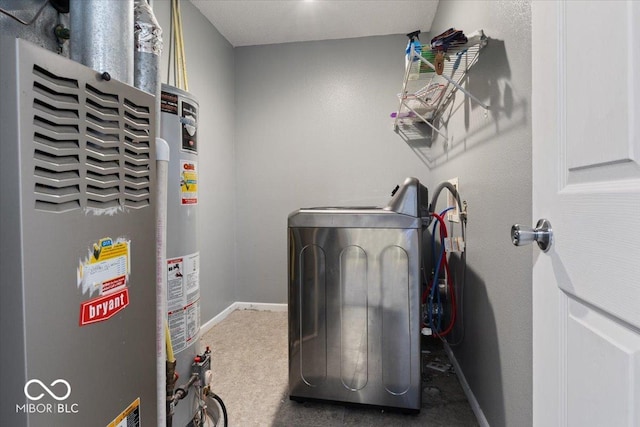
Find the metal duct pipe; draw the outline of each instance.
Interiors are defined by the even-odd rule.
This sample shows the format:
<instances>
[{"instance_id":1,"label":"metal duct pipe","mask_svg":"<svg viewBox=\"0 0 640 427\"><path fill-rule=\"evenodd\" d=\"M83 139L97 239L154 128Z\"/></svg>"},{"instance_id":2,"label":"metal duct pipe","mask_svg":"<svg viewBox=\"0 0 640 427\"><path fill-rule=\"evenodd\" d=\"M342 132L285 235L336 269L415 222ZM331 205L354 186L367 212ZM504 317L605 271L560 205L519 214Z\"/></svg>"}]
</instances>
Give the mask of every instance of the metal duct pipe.
<instances>
[{"instance_id":1,"label":"metal duct pipe","mask_svg":"<svg viewBox=\"0 0 640 427\"><path fill-rule=\"evenodd\" d=\"M163 47L162 34L162 29L158 23L151 7L146 0L135 0L134 15L134 86L137 88L152 94L156 96L156 119L157 129L159 132L160 116L159 100L160 98L160 59Z\"/></svg>"},{"instance_id":2,"label":"metal duct pipe","mask_svg":"<svg viewBox=\"0 0 640 427\"><path fill-rule=\"evenodd\" d=\"M72 60L79 62L101 73L108 72L111 77L130 85L134 84L133 61L134 42L133 37L134 28L133 9L134 0L119 0L115 1L95 0L70 0L70 27L71 31L70 48L70 56Z\"/></svg>"},{"instance_id":3,"label":"metal duct pipe","mask_svg":"<svg viewBox=\"0 0 640 427\"><path fill-rule=\"evenodd\" d=\"M162 30L156 19L152 9L146 0L135 0L134 13L134 77L135 87L147 92L154 94L159 94L160 86L160 74L159 63L163 47Z\"/></svg>"}]
</instances>

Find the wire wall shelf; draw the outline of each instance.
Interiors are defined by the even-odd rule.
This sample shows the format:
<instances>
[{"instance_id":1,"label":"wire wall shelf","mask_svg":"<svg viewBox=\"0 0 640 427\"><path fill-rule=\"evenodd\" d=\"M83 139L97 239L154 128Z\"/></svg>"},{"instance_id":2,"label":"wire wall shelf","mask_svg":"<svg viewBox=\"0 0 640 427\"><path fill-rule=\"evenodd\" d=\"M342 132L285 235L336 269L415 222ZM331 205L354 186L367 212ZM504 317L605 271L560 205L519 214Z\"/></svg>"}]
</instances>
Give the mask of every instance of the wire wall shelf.
<instances>
[{"instance_id":1,"label":"wire wall shelf","mask_svg":"<svg viewBox=\"0 0 640 427\"><path fill-rule=\"evenodd\" d=\"M394 130L398 133L408 142L414 140L429 140L433 132L445 139L445 145L448 140L446 129L443 123L443 116L455 98L455 93L460 92L484 109L489 110L488 106L462 86L462 82L469 71L478 60L480 52L487 43L487 38L481 29L469 35L466 43L450 45L446 51L441 50L427 49L417 53L412 43L407 58L401 93L398 94L399 102L398 110L391 115L394 119Z\"/></svg>"}]
</instances>

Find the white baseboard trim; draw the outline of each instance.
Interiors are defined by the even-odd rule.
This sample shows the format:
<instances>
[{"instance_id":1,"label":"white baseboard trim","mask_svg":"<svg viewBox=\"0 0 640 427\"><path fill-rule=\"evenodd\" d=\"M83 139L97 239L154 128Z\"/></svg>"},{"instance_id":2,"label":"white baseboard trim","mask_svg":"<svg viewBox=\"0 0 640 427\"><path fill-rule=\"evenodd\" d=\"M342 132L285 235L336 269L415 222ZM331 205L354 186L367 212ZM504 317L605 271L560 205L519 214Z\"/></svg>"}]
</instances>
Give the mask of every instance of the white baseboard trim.
<instances>
[{"instance_id":1,"label":"white baseboard trim","mask_svg":"<svg viewBox=\"0 0 640 427\"><path fill-rule=\"evenodd\" d=\"M217 315L205 323L200 326L200 334L201 336L208 332L211 328L223 320L231 313L236 310L248 310L269 311L280 312L288 310L288 304L263 303L241 302L234 302Z\"/></svg>"},{"instance_id":2,"label":"white baseboard trim","mask_svg":"<svg viewBox=\"0 0 640 427\"><path fill-rule=\"evenodd\" d=\"M454 354L449 345L445 341L444 347L455 369L457 376L465 394L474 413L480 426L483 427L490 427L490 426L479 404L468 383Z\"/></svg>"},{"instance_id":3,"label":"white baseboard trim","mask_svg":"<svg viewBox=\"0 0 640 427\"><path fill-rule=\"evenodd\" d=\"M249 310L266 311L283 312L288 310L288 304L266 303L239 302L235 302L236 306L236 309L241 310Z\"/></svg>"},{"instance_id":4,"label":"white baseboard trim","mask_svg":"<svg viewBox=\"0 0 640 427\"><path fill-rule=\"evenodd\" d=\"M219 323L223 320L232 312L236 310L235 304L238 304L234 302L217 315L205 323L201 324L200 331L201 336L208 332L212 327Z\"/></svg>"}]
</instances>

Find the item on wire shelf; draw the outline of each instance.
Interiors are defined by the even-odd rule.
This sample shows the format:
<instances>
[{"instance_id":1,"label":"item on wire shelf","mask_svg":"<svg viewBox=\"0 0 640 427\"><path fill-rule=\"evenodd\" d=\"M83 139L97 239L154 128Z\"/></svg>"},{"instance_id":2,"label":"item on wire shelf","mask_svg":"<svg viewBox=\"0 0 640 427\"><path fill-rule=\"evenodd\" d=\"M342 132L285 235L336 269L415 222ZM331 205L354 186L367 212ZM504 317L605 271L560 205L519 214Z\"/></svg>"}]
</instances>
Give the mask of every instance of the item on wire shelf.
<instances>
[{"instance_id":1,"label":"item on wire shelf","mask_svg":"<svg viewBox=\"0 0 640 427\"><path fill-rule=\"evenodd\" d=\"M408 58L410 58L411 52L411 48L413 45L414 50L417 55L421 55L420 54L422 50L422 45L419 40L419 35L421 31L417 30L406 35L409 39L405 52ZM416 61L419 59L415 58L412 60Z\"/></svg>"},{"instance_id":2,"label":"item on wire shelf","mask_svg":"<svg viewBox=\"0 0 640 427\"><path fill-rule=\"evenodd\" d=\"M431 49L446 52L450 48L466 44L468 40L467 38L461 30L457 30L453 28L451 28L431 39Z\"/></svg>"},{"instance_id":3,"label":"item on wire shelf","mask_svg":"<svg viewBox=\"0 0 640 427\"><path fill-rule=\"evenodd\" d=\"M392 112L390 115L391 118L397 118L395 117L402 118L412 118L416 117L416 114L410 111L408 112L399 112L401 113L396 112Z\"/></svg>"},{"instance_id":4,"label":"item on wire shelf","mask_svg":"<svg viewBox=\"0 0 640 427\"><path fill-rule=\"evenodd\" d=\"M407 34L409 41L405 50L406 56L405 63L405 67L409 67L409 80L415 80L419 77L421 64L419 60L422 50L422 45L419 40L420 29Z\"/></svg>"},{"instance_id":5,"label":"item on wire shelf","mask_svg":"<svg viewBox=\"0 0 640 427\"><path fill-rule=\"evenodd\" d=\"M444 52L439 50L435 56L434 62L436 74L441 75L443 75L442 74L444 70L444 61L445 59Z\"/></svg>"}]
</instances>

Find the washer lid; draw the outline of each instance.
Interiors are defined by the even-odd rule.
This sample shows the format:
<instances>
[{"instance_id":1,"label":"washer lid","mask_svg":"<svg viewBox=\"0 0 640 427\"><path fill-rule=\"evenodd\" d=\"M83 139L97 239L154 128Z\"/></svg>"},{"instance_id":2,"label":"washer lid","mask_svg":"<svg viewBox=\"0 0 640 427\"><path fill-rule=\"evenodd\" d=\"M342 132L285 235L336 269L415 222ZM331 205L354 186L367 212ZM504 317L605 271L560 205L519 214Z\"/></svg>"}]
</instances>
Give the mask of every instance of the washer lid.
<instances>
[{"instance_id":1,"label":"washer lid","mask_svg":"<svg viewBox=\"0 0 640 427\"><path fill-rule=\"evenodd\" d=\"M355 207L345 208L339 208L329 207L327 208L310 208L300 209L291 213L288 219L288 227L323 228L329 227L337 228L420 228L422 219L398 213L381 208L373 208L369 207L359 208Z\"/></svg>"},{"instance_id":2,"label":"washer lid","mask_svg":"<svg viewBox=\"0 0 640 427\"><path fill-rule=\"evenodd\" d=\"M300 209L291 213L288 219L289 227L328 227L351 228L420 228L422 223L421 216L428 216L427 204L428 200L428 193L427 188L420 184L417 178L410 177L392 194L392 198L385 208L375 207L317 207Z\"/></svg>"}]
</instances>

